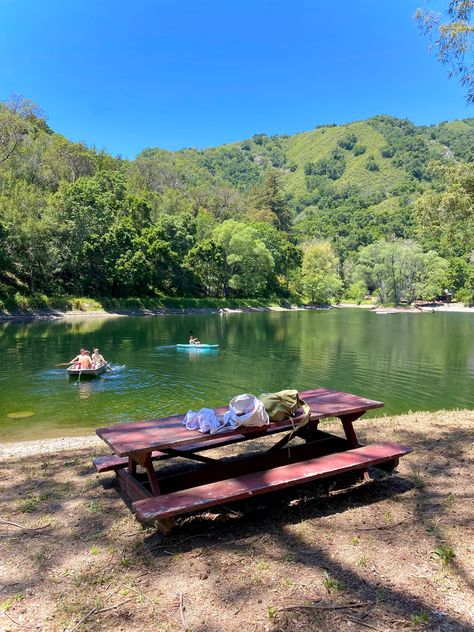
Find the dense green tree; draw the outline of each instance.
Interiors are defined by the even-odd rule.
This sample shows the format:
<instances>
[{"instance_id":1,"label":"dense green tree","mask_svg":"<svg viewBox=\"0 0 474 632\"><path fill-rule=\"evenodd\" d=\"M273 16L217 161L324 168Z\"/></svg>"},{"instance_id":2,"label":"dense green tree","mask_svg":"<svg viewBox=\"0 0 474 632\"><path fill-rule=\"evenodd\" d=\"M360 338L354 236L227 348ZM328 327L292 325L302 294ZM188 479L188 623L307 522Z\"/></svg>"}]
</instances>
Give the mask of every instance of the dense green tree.
<instances>
[{"instance_id":1,"label":"dense green tree","mask_svg":"<svg viewBox=\"0 0 474 632\"><path fill-rule=\"evenodd\" d=\"M329 158L322 158L314 163L307 163L305 170L306 176L325 176L332 180L337 180L344 174L346 167L346 161L342 153L338 150L334 150ZM310 179L307 183L308 188L311 188L312 182Z\"/></svg>"},{"instance_id":2,"label":"dense green tree","mask_svg":"<svg viewBox=\"0 0 474 632\"><path fill-rule=\"evenodd\" d=\"M344 136L337 142L338 146L349 151L353 149L355 146L358 140L357 136L353 133L349 133Z\"/></svg>"},{"instance_id":3,"label":"dense green tree","mask_svg":"<svg viewBox=\"0 0 474 632\"><path fill-rule=\"evenodd\" d=\"M389 242L382 240L359 250L354 278L363 281L369 290L378 294L380 301L384 304L399 304L403 302L410 304L417 298L431 300L441 294L445 285L448 263L434 252L423 253L420 246L412 241L404 240L396 240Z\"/></svg>"},{"instance_id":4,"label":"dense green tree","mask_svg":"<svg viewBox=\"0 0 474 632\"><path fill-rule=\"evenodd\" d=\"M184 263L185 267L195 276L205 295L210 296L218 296L225 291L226 284L225 271L226 265L223 247L211 239L207 238L201 241L192 248L186 256Z\"/></svg>"},{"instance_id":5,"label":"dense green tree","mask_svg":"<svg viewBox=\"0 0 474 632\"><path fill-rule=\"evenodd\" d=\"M17 152L21 145L32 131L35 123L39 124L43 122L43 114L39 107L34 102L19 95L13 94L9 101L5 102L0 102L0 163L5 162Z\"/></svg>"},{"instance_id":6,"label":"dense green tree","mask_svg":"<svg viewBox=\"0 0 474 632\"><path fill-rule=\"evenodd\" d=\"M222 250L224 258L223 282L223 294L227 297L229 289L236 291L244 296L253 296L264 292L268 278L274 269L274 262L272 256L262 240L258 238L258 232L250 226L231 220L227 220L213 231L213 239Z\"/></svg>"},{"instance_id":7,"label":"dense green tree","mask_svg":"<svg viewBox=\"0 0 474 632\"><path fill-rule=\"evenodd\" d=\"M266 172L262 185L254 190L251 199L252 206L256 209L268 212L274 218L273 222L278 229L288 232L291 228L292 222L292 217L291 212L283 191L283 185L281 175L275 170L271 169Z\"/></svg>"},{"instance_id":8,"label":"dense green tree","mask_svg":"<svg viewBox=\"0 0 474 632\"><path fill-rule=\"evenodd\" d=\"M72 143L65 138L57 134L53 134L50 138L43 155L42 160L42 177L48 184L52 188L57 189L61 181L64 180L71 182L75 182L79 177L90 176L94 174L96 167L96 155L82 143Z\"/></svg>"},{"instance_id":9,"label":"dense green tree","mask_svg":"<svg viewBox=\"0 0 474 632\"><path fill-rule=\"evenodd\" d=\"M342 281L338 272L338 260L329 242L325 241L311 243L305 246L303 257L301 277L303 288L306 294L310 296L312 303L323 304L328 304L333 299L338 296L342 288Z\"/></svg>"},{"instance_id":10,"label":"dense green tree","mask_svg":"<svg viewBox=\"0 0 474 632\"><path fill-rule=\"evenodd\" d=\"M288 289L289 279L292 277L295 270L301 268L302 258L302 248L291 241L287 233L279 230L266 222L256 222L251 225L257 230L259 239L263 242L272 256L274 262L273 277L269 279L269 288L276 293L281 293Z\"/></svg>"},{"instance_id":11,"label":"dense green tree","mask_svg":"<svg viewBox=\"0 0 474 632\"><path fill-rule=\"evenodd\" d=\"M205 239L210 237L212 233L218 222L214 215L208 210L202 207L198 212L196 218L196 239L198 242Z\"/></svg>"},{"instance_id":12,"label":"dense green tree","mask_svg":"<svg viewBox=\"0 0 474 632\"><path fill-rule=\"evenodd\" d=\"M474 248L474 168L471 164L452 167L448 169L448 179L450 183L446 191L440 193L431 191L427 192L418 198L414 206L415 216L417 223L417 234L425 248L437 248L444 257L459 257L465 255Z\"/></svg>"},{"instance_id":13,"label":"dense green tree","mask_svg":"<svg viewBox=\"0 0 474 632\"><path fill-rule=\"evenodd\" d=\"M6 228L4 224L0 221L0 281L3 280L2 278L9 269L10 267L10 263L9 258L7 253L8 233Z\"/></svg>"}]
</instances>

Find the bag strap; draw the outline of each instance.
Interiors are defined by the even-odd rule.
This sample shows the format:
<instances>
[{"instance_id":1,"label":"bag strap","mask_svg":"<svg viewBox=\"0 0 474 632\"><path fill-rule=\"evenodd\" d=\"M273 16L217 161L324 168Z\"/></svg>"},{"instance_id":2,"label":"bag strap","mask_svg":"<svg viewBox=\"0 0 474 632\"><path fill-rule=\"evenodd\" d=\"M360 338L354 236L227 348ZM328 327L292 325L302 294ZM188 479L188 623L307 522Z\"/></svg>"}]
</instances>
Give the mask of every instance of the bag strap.
<instances>
[{"instance_id":1,"label":"bag strap","mask_svg":"<svg viewBox=\"0 0 474 632\"><path fill-rule=\"evenodd\" d=\"M304 400L300 398L299 393L298 395L298 405L303 409L304 415L302 419L297 425L298 429L302 427L308 423L310 419L310 405Z\"/></svg>"},{"instance_id":2,"label":"bag strap","mask_svg":"<svg viewBox=\"0 0 474 632\"><path fill-rule=\"evenodd\" d=\"M297 396L297 405L303 409L304 416L295 424L294 424L290 415L290 419L292 422L293 428L288 435L287 446L296 434L298 430L305 426L310 420L310 406L307 402L300 398L299 393Z\"/></svg>"}]
</instances>

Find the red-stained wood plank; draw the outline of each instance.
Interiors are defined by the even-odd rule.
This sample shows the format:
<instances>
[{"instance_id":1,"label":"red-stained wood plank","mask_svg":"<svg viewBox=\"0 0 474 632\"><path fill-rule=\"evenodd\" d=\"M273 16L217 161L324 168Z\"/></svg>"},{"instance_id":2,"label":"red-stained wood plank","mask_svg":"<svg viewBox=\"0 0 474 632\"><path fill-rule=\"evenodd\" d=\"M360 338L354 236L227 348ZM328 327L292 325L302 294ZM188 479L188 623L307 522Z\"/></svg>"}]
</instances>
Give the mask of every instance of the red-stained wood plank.
<instances>
[{"instance_id":1,"label":"red-stained wood plank","mask_svg":"<svg viewBox=\"0 0 474 632\"><path fill-rule=\"evenodd\" d=\"M109 471L114 471L128 466L128 457L119 457L115 455L105 455L107 456L94 457L92 461L95 468L98 473L101 473ZM166 458L170 458L164 452L154 451L152 454L152 460L160 460Z\"/></svg>"},{"instance_id":2,"label":"red-stained wood plank","mask_svg":"<svg viewBox=\"0 0 474 632\"><path fill-rule=\"evenodd\" d=\"M146 520L198 511L212 506L269 492L358 469L362 469L399 458L411 452L411 448L391 443L380 443L273 468L176 492L139 501L132 503L133 509L141 519Z\"/></svg>"},{"instance_id":3,"label":"red-stained wood plank","mask_svg":"<svg viewBox=\"0 0 474 632\"><path fill-rule=\"evenodd\" d=\"M131 502L150 498L152 495L150 491L140 482L128 473L126 469L117 470L116 474L119 481L120 487L125 497Z\"/></svg>"},{"instance_id":4,"label":"red-stained wood plank","mask_svg":"<svg viewBox=\"0 0 474 632\"><path fill-rule=\"evenodd\" d=\"M110 427L100 428L95 431L111 448L115 454L122 457L134 452L157 450L164 450L168 448L179 449L196 443L203 444L215 440L217 435L203 434L197 431L187 430L182 424L184 414L157 419L119 424ZM322 388L305 391L299 394L310 404L312 420L330 416L342 416L362 412L383 406L383 403L354 395L336 391L330 389ZM260 429L247 429L241 428L219 433L219 439L241 441L253 437L289 430L293 427L291 419L273 423ZM219 415L223 415L228 408L219 408L214 411Z\"/></svg>"},{"instance_id":5,"label":"red-stained wood plank","mask_svg":"<svg viewBox=\"0 0 474 632\"><path fill-rule=\"evenodd\" d=\"M229 436L214 435L205 441L199 442L184 446L176 450L180 456L193 459L189 455L190 453L203 451L240 442L247 439L249 437L241 435ZM111 454L92 458L93 465L98 473L117 470L128 466L128 456L122 457ZM157 461L173 458L168 453L160 451L152 451L152 460ZM267 434L257 431L251 437Z\"/></svg>"}]
</instances>

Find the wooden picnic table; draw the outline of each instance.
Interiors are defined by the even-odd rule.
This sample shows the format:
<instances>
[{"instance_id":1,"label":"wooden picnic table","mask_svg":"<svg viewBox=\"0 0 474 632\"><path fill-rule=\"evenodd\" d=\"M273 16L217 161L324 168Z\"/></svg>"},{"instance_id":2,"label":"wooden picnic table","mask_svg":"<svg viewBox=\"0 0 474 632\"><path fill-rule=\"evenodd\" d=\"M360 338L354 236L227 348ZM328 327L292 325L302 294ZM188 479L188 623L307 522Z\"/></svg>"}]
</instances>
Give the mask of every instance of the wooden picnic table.
<instances>
[{"instance_id":1,"label":"wooden picnic table","mask_svg":"<svg viewBox=\"0 0 474 632\"><path fill-rule=\"evenodd\" d=\"M391 443L381 443L360 446L352 423L367 411L381 407L384 403L358 396L325 388L302 391L300 395L310 406L310 420L306 425L294 431L295 425L302 416L302 411L294 417L257 428L239 428L212 435L186 429L182 422L185 414L169 416L165 418L117 424L110 427L97 429L96 433L112 449L113 455L93 459L98 472L114 470L126 498L139 518L146 521L155 520L163 532L168 533L174 524L175 516L235 500L358 469L367 476L368 466L376 466L389 471L395 468L400 457L410 452L410 448ZM256 439L282 433L287 433L264 451L252 452L233 459L211 458L200 453L207 450ZM173 472L165 467L155 470L153 462L178 457L198 462L202 465ZM318 429L319 420L327 417L340 418L344 436L339 436ZM289 442L295 435L304 440L290 447ZM228 408L217 408L216 415L223 415Z\"/></svg>"}]
</instances>

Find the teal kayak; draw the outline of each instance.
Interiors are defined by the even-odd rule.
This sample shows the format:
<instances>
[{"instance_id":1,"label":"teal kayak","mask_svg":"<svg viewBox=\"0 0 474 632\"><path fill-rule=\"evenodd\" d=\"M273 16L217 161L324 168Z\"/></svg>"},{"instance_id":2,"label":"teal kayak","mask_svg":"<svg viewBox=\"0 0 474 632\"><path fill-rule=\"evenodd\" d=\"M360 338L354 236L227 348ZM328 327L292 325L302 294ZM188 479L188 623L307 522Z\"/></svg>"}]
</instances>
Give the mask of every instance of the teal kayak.
<instances>
[{"instance_id":1,"label":"teal kayak","mask_svg":"<svg viewBox=\"0 0 474 632\"><path fill-rule=\"evenodd\" d=\"M219 345L217 344L177 344L176 347L180 349L189 349L193 350L208 349L215 349L219 347Z\"/></svg>"}]
</instances>

